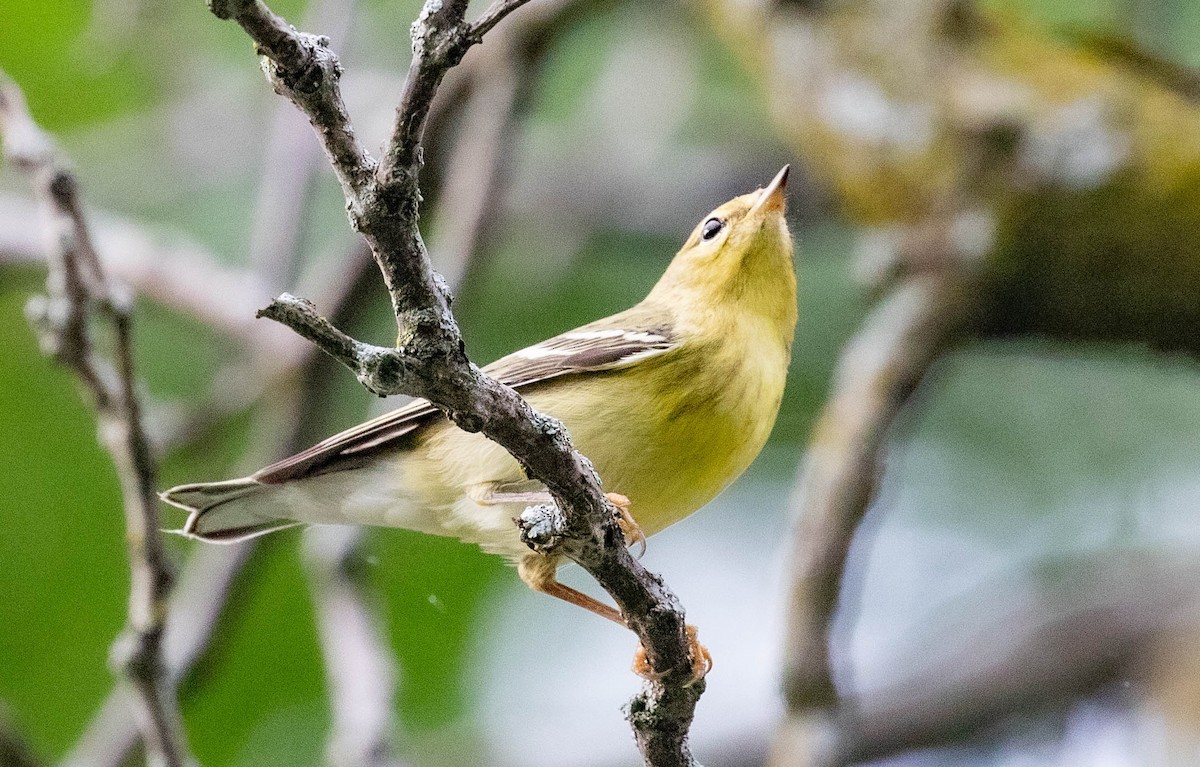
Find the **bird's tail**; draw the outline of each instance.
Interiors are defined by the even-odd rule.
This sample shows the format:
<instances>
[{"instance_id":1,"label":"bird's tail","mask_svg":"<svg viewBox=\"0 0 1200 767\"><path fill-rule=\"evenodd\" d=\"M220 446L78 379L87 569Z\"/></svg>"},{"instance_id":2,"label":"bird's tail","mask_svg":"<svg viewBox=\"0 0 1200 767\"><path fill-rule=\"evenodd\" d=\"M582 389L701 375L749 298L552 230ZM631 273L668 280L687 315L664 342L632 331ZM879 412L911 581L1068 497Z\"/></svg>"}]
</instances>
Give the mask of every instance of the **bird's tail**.
<instances>
[{"instance_id":1,"label":"bird's tail","mask_svg":"<svg viewBox=\"0 0 1200 767\"><path fill-rule=\"evenodd\" d=\"M191 512L182 530L177 531L189 537L212 542L233 543L303 523L283 517L287 510L277 497L277 487L260 483L250 478L242 478L227 481L181 485L160 493L160 497L168 503Z\"/></svg>"}]
</instances>

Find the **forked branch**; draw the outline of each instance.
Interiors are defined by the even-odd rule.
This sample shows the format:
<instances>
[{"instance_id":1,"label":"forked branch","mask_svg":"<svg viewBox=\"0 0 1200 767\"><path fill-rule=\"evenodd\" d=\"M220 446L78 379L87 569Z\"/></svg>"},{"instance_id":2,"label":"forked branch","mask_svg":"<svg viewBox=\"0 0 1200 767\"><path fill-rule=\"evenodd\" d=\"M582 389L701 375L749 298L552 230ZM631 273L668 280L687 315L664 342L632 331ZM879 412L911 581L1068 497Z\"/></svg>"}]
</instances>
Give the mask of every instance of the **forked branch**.
<instances>
[{"instance_id":1,"label":"forked branch","mask_svg":"<svg viewBox=\"0 0 1200 767\"><path fill-rule=\"evenodd\" d=\"M631 628L639 635L656 678L630 706L630 719L647 765L693 765L686 734L704 683L692 683L690 648L682 607L658 577L646 571L628 551L590 462L574 450L562 424L532 410L514 391L480 372L467 357L444 282L432 269L418 226L423 134L433 99L446 72L460 61L470 47L525 0L497 0L474 24L464 20L467 0L429 0L412 28L413 57L390 139L378 164L356 139L337 85L341 70L327 38L297 32L259 0L209 0L218 17L236 20L258 45L270 83L309 116L344 191L351 224L368 242L389 291L397 321L398 341L394 348L364 344L340 332L305 300L283 295L260 313L288 325L350 368L373 393L421 396L441 407L462 429L481 432L511 452L533 476L545 483L566 515L566 535L560 551L584 566L614 598Z\"/></svg>"}]
</instances>

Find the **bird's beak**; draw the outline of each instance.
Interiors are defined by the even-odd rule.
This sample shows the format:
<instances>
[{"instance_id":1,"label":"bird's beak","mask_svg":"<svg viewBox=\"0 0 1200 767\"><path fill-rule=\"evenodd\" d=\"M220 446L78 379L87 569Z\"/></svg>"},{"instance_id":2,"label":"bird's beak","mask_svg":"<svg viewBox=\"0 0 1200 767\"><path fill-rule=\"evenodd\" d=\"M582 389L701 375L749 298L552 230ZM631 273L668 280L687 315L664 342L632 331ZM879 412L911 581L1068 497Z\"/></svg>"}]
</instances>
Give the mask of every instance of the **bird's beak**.
<instances>
[{"instance_id":1,"label":"bird's beak","mask_svg":"<svg viewBox=\"0 0 1200 767\"><path fill-rule=\"evenodd\" d=\"M777 174L771 182L762 192L751 208L747 215L751 215L760 210L767 212L783 212L786 205L785 191L790 165L785 165Z\"/></svg>"}]
</instances>

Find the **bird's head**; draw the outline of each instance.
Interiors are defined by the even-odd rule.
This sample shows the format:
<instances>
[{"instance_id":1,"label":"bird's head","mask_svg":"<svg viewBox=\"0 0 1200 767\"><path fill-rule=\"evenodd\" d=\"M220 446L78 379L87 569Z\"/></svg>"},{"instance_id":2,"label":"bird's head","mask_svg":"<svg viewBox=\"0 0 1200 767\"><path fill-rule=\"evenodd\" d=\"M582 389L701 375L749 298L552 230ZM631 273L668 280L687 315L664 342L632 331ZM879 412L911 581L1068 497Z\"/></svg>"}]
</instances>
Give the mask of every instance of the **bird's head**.
<instances>
[{"instance_id":1,"label":"bird's head","mask_svg":"<svg viewBox=\"0 0 1200 767\"><path fill-rule=\"evenodd\" d=\"M734 198L714 210L698 224L650 295L651 299L664 301L677 309L693 307L704 310L727 306L769 315L781 323L795 322L796 281L792 259L792 241L784 216L786 207L785 190L790 166L784 166L767 187Z\"/></svg>"}]
</instances>

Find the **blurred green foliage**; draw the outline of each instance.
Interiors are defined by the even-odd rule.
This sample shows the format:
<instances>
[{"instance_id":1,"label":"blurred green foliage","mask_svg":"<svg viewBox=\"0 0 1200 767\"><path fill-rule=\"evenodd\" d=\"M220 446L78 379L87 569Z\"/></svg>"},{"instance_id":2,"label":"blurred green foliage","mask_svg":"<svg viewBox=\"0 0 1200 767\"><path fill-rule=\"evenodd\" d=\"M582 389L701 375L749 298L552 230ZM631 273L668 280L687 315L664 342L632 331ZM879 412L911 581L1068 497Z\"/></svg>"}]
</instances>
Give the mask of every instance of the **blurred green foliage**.
<instances>
[{"instance_id":1,"label":"blurred green foliage","mask_svg":"<svg viewBox=\"0 0 1200 767\"><path fill-rule=\"evenodd\" d=\"M0 16L0 40L4 44L0 60L8 74L21 83L27 83L28 96L37 117L48 130L56 131L102 121L150 105L156 95L148 86L153 83L144 62L124 52L107 61L100 61L83 36L91 19L90 3L77 1L45 3L38 0L6 0L4 11Z\"/></svg>"},{"instance_id":2,"label":"blurred green foliage","mask_svg":"<svg viewBox=\"0 0 1200 767\"><path fill-rule=\"evenodd\" d=\"M4 434L0 444L0 491L3 525L9 532L0 536L0 593L7 595L0 603L0 691L40 745L57 751L69 744L111 686L106 660L108 643L122 627L127 580L121 499L110 460L96 443L94 422L67 374L42 357L22 315L25 297L37 287L40 275L5 272L0 304L0 400Z\"/></svg>"},{"instance_id":3,"label":"blurred green foliage","mask_svg":"<svg viewBox=\"0 0 1200 767\"><path fill-rule=\"evenodd\" d=\"M109 459L96 444L92 418L68 375L41 357L21 309L42 278L32 269L0 272L0 497L0 652L0 694L47 755L63 754L112 686L105 662L109 644L122 625L127 581L119 494ZM117 19L119 2L7 0L0 16L0 66L23 85L37 119L63 139L96 206L186 234L229 262L242 264L260 166L252 162L209 180L175 179L167 169L173 146L159 135L170 122L196 113L176 110L190 67L211 67L212 87L253 94L257 120L274 105L241 32L210 17L201 1L140 5L136 19ZM930 523L960 525L978 510L964 501L978 494L990 499L989 513L1012 521L1012 484L1019 483L1026 513L1050 514L1065 485L1076 489L1113 469L1130 478L1148 470L1128 455L1173 453L1200 430L1192 417L1182 425L1173 417L1194 386L1194 368L1166 370L1111 349L1066 371L1039 350L956 357L926 396L938 404L919 423L917 438L986 465L1013 468L988 480L965 472L945 485L930 481L943 502L907 507ZM273 536L237 586L232 611L202 669L183 688L189 734L198 757L209 767L317 763L328 718L322 669L296 533ZM547 268L553 259L528 247L541 223L536 211L502 221L476 277L460 291L456 306L473 357L482 362L633 303L653 284L693 221L682 220L675 235L624 228L608 219L592 226L566 269ZM403 674L399 706L403 725L418 745L453 730L456 742L470 742L471 683L463 669L487 597L516 581L499 561L462 544L399 531L382 531L372 536L368 561ZM840 348L866 312L868 300L849 275L854 236L838 219L824 217L798 227L802 314L789 389L773 440L798 451L826 390ZM684 34L696 57L699 97L676 142L713 147L746 141L767 147L761 99L696 20L672 7L686 21ZM155 305L141 305L137 333L138 362L156 401L189 400L201 396L234 347L196 323ZM568 127L609 56L625 14L651 15L624 8L583 18L552 50L530 107L528 121ZM232 416L166 459L161 484L221 477L251 468L238 463L248 445L270 443L258 411ZM360 34L370 43L347 63L403 69L404 31L418 3L363 3ZM372 399L330 362L323 390L329 409L306 427L313 439L365 416ZM1114 25L1126 6L1117 2L992 0L1051 24ZM346 226L336 190L326 177L308 222L312 241ZM1054 414L1059 447L1078 446L1077 462L1052 464L1030 450L1043 416L1037 403ZM355 331L379 340L390 335L386 302L362 308ZM1063 415L1077 386L1103 379L1112 390L1076 400L1079 411ZM1200 40L1200 16L1192 11L1169 35ZM724 190L704 190L695 215L724 200ZM298 22L304 3L293 0L272 5ZM1064 421L1089 424L1085 445L1062 426ZM946 464L932 459L917 475L938 476ZM21 181L5 173L0 189L22 189ZM1015 368L1033 367L1031 377L1003 378ZM337 237L330 235L313 250L337 249ZM791 464L771 465L776 477L792 470ZM172 542L181 559L192 545Z\"/></svg>"}]
</instances>

